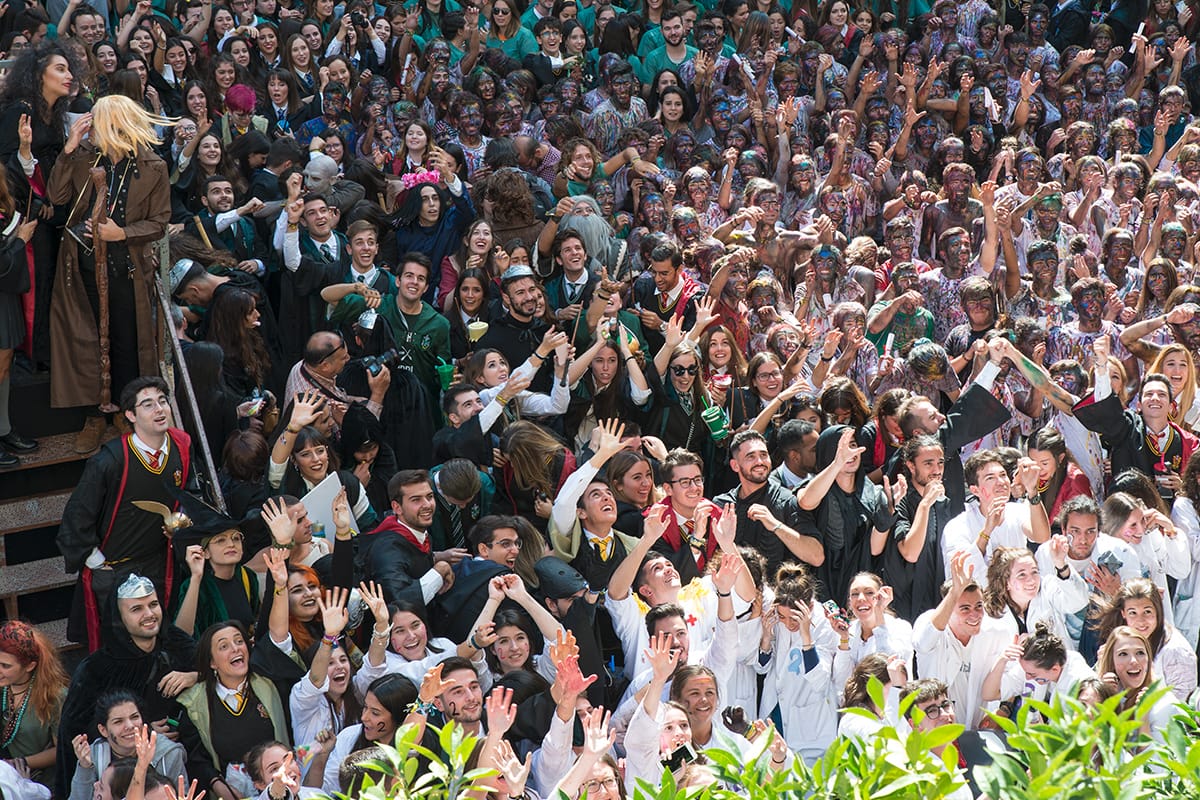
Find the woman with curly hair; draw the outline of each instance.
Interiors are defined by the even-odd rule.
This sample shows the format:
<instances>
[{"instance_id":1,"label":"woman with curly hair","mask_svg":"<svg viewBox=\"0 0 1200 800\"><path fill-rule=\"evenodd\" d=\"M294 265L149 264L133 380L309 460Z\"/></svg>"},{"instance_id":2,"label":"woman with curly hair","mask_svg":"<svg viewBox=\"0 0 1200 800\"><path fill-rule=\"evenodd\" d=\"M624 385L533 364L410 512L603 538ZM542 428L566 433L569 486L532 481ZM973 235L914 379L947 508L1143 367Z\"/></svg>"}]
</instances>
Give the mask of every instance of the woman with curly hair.
<instances>
[{"instance_id":1,"label":"woman with curly hair","mask_svg":"<svg viewBox=\"0 0 1200 800\"><path fill-rule=\"evenodd\" d=\"M536 217L534 197L521 171L505 169L488 176L483 182L482 203L484 216L490 220L493 237L496 241L507 241L516 237L529 242L537 241L545 224Z\"/></svg>"},{"instance_id":2,"label":"woman with curly hair","mask_svg":"<svg viewBox=\"0 0 1200 800\"><path fill-rule=\"evenodd\" d=\"M1025 547L1001 547L994 550L987 572L987 586L984 592L985 611L992 617L1001 620L1014 636L1032 632L1039 621L1047 624L1056 635L1065 640L1069 638L1064 617L1083 610L1089 602L1088 585L1068 561L1068 543L1064 536L1055 536L1045 545L1054 574L1044 577L1033 554Z\"/></svg>"},{"instance_id":3,"label":"woman with curly hair","mask_svg":"<svg viewBox=\"0 0 1200 800\"><path fill-rule=\"evenodd\" d=\"M47 786L53 786L53 769L56 759L56 737L60 714L69 679L61 664L55 647L39 630L25 622L12 620L0 625L0 722L0 751L6 759L28 769L31 779Z\"/></svg>"}]
</instances>

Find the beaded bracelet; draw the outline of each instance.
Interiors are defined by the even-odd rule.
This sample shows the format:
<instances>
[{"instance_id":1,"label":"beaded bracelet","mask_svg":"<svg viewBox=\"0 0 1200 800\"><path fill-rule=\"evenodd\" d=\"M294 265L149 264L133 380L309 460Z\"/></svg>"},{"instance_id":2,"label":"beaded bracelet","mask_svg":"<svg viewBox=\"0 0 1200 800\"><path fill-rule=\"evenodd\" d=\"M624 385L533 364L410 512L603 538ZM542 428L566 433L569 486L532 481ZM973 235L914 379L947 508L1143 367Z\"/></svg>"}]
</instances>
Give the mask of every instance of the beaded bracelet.
<instances>
[{"instance_id":1,"label":"beaded bracelet","mask_svg":"<svg viewBox=\"0 0 1200 800\"><path fill-rule=\"evenodd\" d=\"M421 701L418 697L418 700L411 702L406 708L406 713L416 713L425 716L429 716L431 712L436 709L432 702L427 702Z\"/></svg>"}]
</instances>

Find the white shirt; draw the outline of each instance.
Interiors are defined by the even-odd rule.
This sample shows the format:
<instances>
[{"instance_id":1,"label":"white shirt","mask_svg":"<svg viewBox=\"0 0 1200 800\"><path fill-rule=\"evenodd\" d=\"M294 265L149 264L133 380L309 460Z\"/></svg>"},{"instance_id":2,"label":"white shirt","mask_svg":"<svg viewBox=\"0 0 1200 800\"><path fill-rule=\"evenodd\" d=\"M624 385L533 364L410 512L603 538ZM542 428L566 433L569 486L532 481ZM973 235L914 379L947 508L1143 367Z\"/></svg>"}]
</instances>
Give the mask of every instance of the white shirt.
<instances>
[{"instance_id":1,"label":"white shirt","mask_svg":"<svg viewBox=\"0 0 1200 800\"><path fill-rule=\"evenodd\" d=\"M974 566L973 578L982 588L986 588L987 568L997 547L1028 547L1027 533L1031 530L1030 507L1027 503L1008 502L1005 507L1003 519L989 537L986 554L980 552L976 540L985 527L986 520L977 503L969 503L964 511L947 523L942 540L946 579L950 579L951 558L956 552L965 551L970 554L969 563Z\"/></svg>"}]
</instances>

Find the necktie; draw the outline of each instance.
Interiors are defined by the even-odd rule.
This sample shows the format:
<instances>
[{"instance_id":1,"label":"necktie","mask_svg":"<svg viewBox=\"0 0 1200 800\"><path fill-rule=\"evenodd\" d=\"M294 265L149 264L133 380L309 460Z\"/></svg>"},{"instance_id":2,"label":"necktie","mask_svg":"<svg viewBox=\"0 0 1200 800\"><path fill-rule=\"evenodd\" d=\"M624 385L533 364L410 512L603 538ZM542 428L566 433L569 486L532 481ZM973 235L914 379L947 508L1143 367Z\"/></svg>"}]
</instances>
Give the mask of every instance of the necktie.
<instances>
[{"instance_id":1,"label":"necktie","mask_svg":"<svg viewBox=\"0 0 1200 800\"><path fill-rule=\"evenodd\" d=\"M463 525L461 513L461 509L455 504L451 504L449 508L451 523L451 534L450 538L453 547L465 547L465 541L463 531Z\"/></svg>"},{"instance_id":2,"label":"necktie","mask_svg":"<svg viewBox=\"0 0 1200 800\"><path fill-rule=\"evenodd\" d=\"M581 292L580 288L575 284L568 283L568 304L575 304L579 299Z\"/></svg>"},{"instance_id":3,"label":"necktie","mask_svg":"<svg viewBox=\"0 0 1200 800\"><path fill-rule=\"evenodd\" d=\"M333 261L333 256L332 251L327 243L322 243L319 247L320 251L325 259L328 261Z\"/></svg>"},{"instance_id":4,"label":"necktie","mask_svg":"<svg viewBox=\"0 0 1200 800\"><path fill-rule=\"evenodd\" d=\"M162 456L161 451L155 450L148 456L149 465L152 470L158 470Z\"/></svg>"},{"instance_id":5,"label":"necktie","mask_svg":"<svg viewBox=\"0 0 1200 800\"><path fill-rule=\"evenodd\" d=\"M233 697L231 699L230 709L235 713L240 713L244 700L242 693L239 691L234 693Z\"/></svg>"},{"instance_id":6,"label":"necktie","mask_svg":"<svg viewBox=\"0 0 1200 800\"><path fill-rule=\"evenodd\" d=\"M602 539L595 540L595 544L599 551L601 560L606 562L612 545L612 537L610 536Z\"/></svg>"},{"instance_id":7,"label":"necktie","mask_svg":"<svg viewBox=\"0 0 1200 800\"><path fill-rule=\"evenodd\" d=\"M363 275L358 275L356 278L356 282L361 284L365 283L365 276Z\"/></svg>"},{"instance_id":8,"label":"necktie","mask_svg":"<svg viewBox=\"0 0 1200 800\"><path fill-rule=\"evenodd\" d=\"M283 121L286 119L287 109L285 108L277 108L277 118L279 121Z\"/></svg>"}]
</instances>

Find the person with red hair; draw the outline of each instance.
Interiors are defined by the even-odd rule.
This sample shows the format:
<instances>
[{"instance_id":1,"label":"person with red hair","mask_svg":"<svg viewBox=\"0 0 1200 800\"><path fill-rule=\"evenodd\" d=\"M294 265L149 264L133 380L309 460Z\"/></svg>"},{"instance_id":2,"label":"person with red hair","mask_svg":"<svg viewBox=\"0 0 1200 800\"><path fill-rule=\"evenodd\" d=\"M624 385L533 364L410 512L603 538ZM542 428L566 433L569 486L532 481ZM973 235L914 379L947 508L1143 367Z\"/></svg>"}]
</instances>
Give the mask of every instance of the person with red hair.
<instances>
[{"instance_id":1,"label":"person with red hair","mask_svg":"<svg viewBox=\"0 0 1200 800\"><path fill-rule=\"evenodd\" d=\"M56 756L55 734L69 679L61 664L56 649L40 631L25 622L13 620L0 625L0 757L22 772L28 771L31 779L51 787Z\"/></svg>"}]
</instances>

